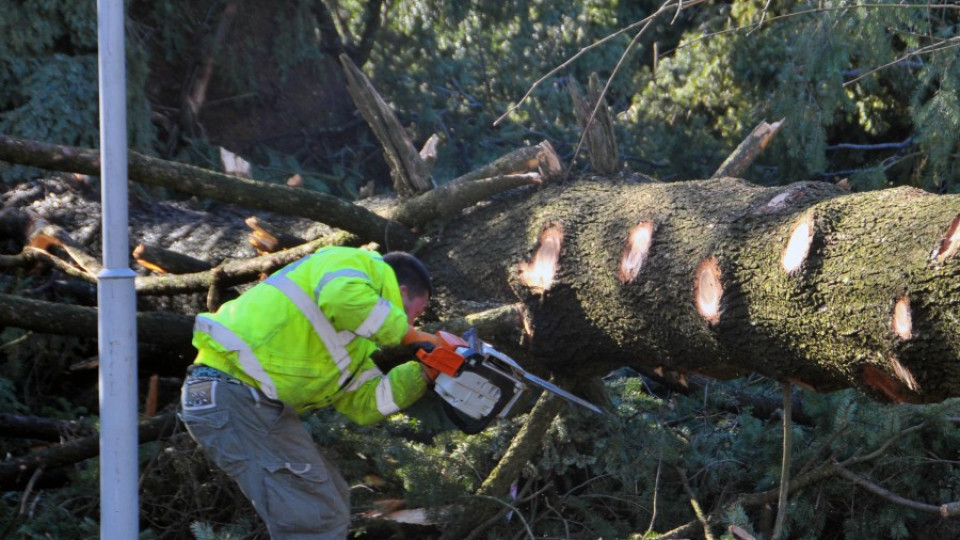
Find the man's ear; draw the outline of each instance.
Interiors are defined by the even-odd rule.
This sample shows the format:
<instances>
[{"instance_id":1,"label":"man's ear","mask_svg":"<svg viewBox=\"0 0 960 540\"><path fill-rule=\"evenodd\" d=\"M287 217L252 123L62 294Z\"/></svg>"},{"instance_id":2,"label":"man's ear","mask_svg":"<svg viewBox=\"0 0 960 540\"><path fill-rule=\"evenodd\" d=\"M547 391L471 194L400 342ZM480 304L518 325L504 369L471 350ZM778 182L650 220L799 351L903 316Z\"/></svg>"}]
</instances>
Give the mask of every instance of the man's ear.
<instances>
[{"instance_id":1,"label":"man's ear","mask_svg":"<svg viewBox=\"0 0 960 540\"><path fill-rule=\"evenodd\" d=\"M401 294L402 300L406 301L408 297L408 287L405 285L400 285L399 288Z\"/></svg>"}]
</instances>

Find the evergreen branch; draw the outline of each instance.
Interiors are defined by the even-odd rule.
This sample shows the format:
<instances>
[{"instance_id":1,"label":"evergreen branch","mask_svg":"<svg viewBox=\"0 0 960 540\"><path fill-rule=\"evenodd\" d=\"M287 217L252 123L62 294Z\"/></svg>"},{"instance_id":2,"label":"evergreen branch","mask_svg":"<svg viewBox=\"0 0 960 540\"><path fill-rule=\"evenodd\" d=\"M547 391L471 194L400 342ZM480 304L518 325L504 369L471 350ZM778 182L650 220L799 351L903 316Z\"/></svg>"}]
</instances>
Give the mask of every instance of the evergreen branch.
<instances>
[{"instance_id":1,"label":"evergreen branch","mask_svg":"<svg viewBox=\"0 0 960 540\"><path fill-rule=\"evenodd\" d=\"M851 81L844 82L842 86L846 87L868 76L881 70L904 62L914 56L925 54L931 54L955 47L960 46L960 37L956 37L938 42L907 53L890 62L869 70L850 80Z\"/></svg>"},{"instance_id":2,"label":"evergreen branch","mask_svg":"<svg viewBox=\"0 0 960 540\"><path fill-rule=\"evenodd\" d=\"M788 495L815 483L822 481L834 476L844 476L843 472L848 466L862 463L875 459L883 454L891 444L903 436L920 430L928 426L930 422L923 422L900 431L873 452L860 457L853 457L841 462L832 461L826 462L805 474L798 475L789 485L787 491ZM774 502L780 495L780 488L760 492L740 495L732 502L724 506L721 512L715 512L702 518L698 514L698 518L664 533L659 538L665 539L678 538L693 532L696 527L704 523L711 524L716 524L725 511L738 506L749 507L755 507ZM946 517L960 515L960 502L935 507L937 512ZM685 477L681 474L681 480L685 482ZM924 509L929 512L929 507Z\"/></svg>"},{"instance_id":3,"label":"evergreen branch","mask_svg":"<svg viewBox=\"0 0 960 540\"><path fill-rule=\"evenodd\" d=\"M530 412L526 423L512 440L510 445L498 463L483 482L474 496L483 499L490 499L501 493L506 493L510 486L520 475L524 466L540 446L542 440L555 416L559 413L562 403L561 399L553 399L548 392L543 392ZM480 529L476 525L477 521L491 514L492 503L482 502L473 508L457 522L449 524L441 537L444 540L448 540L465 538L470 531L475 532Z\"/></svg>"},{"instance_id":4,"label":"evergreen branch","mask_svg":"<svg viewBox=\"0 0 960 540\"><path fill-rule=\"evenodd\" d=\"M928 426L931 422L927 421L902 430L895 434L876 450L870 453L860 457L854 456L838 463L839 466L844 467L865 462L870 461L884 454L889 447L895 442L904 436L921 430Z\"/></svg>"}]
</instances>

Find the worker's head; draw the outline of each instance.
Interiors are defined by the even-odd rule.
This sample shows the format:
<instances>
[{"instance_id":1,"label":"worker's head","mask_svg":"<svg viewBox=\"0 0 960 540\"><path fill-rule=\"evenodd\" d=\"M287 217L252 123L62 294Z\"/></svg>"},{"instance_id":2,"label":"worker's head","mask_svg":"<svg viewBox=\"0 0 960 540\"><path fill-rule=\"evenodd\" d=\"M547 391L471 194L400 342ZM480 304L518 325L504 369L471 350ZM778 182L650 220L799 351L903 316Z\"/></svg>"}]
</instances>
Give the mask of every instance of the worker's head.
<instances>
[{"instance_id":1,"label":"worker's head","mask_svg":"<svg viewBox=\"0 0 960 540\"><path fill-rule=\"evenodd\" d=\"M404 307L411 325L425 310L433 293L433 288L429 272L426 267L420 260L406 252L395 251L384 254L383 259L393 269L399 285Z\"/></svg>"}]
</instances>

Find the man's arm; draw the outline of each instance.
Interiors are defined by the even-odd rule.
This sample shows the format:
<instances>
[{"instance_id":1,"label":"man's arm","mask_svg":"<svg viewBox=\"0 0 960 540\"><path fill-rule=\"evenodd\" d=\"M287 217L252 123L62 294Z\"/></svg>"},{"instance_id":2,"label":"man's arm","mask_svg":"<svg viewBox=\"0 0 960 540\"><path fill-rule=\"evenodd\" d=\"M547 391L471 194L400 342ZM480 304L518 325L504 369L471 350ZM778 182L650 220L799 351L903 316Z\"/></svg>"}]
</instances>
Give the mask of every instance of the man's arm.
<instances>
[{"instance_id":1,"label":"man's arm","mask_svg":"<svg viewBox=\"0 0 960 540\"><path fill-rule=\"evenodd\" d=\"M368 279L350 276L334 279L324 286L318 296L318 304L337 331L347 330L372 341L381 346L390 346L399 344L409 328L406 314L402 306L381 296Z\"/></svg>"},{"instance_id":2,"label":"man's arm","mask_svg":"<svg viewBox=\"0 0 960 540\"><path fill-rule=\"evenodd\" d=\"M372 361L368 359L364 361L370 369L361 373L357 380L350 384L333 406L342 414L361 425L371 425L411 405L422 397L427 387L427 378L419 362L411 361L397 366L384 374L374 367Z\"/></svg>"}]
</instances>

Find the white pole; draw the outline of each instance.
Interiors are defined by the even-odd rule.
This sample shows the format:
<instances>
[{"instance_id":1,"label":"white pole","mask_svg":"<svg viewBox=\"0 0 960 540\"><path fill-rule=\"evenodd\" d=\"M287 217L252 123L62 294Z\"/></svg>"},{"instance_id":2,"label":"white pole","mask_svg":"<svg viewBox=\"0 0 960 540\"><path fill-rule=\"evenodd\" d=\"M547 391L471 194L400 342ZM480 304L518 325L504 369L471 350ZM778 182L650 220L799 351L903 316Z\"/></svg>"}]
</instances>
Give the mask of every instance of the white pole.
<instances>
[{"instance_id":1,"label":"white pole","mask_svg":"<svg viewBox=\"0 0 960 540\"><path fill-rule=\"evenodd\" d=\"M98 330L100 363L99 394L101 427L100 434L100 492L101 498L100 539L105 540L137 540L139 528L137 410L136 302L133 271L129 267L126 104L124 20L124 0L98 0L99 98L103 249L103 269L98 275L98 299L99 309Z\"/></svg>"}]
</instances>

